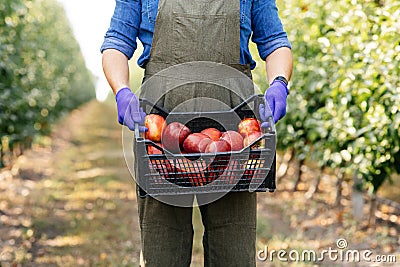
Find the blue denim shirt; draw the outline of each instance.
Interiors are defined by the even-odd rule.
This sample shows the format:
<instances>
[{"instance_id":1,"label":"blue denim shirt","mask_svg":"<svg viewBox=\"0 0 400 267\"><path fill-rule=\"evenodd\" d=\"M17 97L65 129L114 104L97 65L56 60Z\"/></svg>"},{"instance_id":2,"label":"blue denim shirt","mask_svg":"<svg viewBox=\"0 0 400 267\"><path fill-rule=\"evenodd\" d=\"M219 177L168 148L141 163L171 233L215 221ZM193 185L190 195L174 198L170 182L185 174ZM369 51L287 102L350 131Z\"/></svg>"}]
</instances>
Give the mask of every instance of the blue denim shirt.
<instances>
[{"instance_id":1,"label":"blue denim shirt","mask_svg":"<svg viewBox=\"0 0 400 267\"><path fill-rule=\"evenodd\" d=\"M143 45L144 50L138 61L138 65L142 67L146 64L149 58L158 6L158 0L116 0L116 5L114 13L111 19L110 26L106 33L104 41L101 47L101 53L106 49L117 49L123 53L130 59L133 55L137 47L136 38L140 40ZM258 51L260 56L263 60L271 53L278 48L283 47L292 47L284 30L280 19L278 15L278 11L275 0L240 0L240 64L250 64L253 70L256 64L251 55L249 49L249 40L251 36L253 42L257 44Z\"/></svg>"}]
</instances>

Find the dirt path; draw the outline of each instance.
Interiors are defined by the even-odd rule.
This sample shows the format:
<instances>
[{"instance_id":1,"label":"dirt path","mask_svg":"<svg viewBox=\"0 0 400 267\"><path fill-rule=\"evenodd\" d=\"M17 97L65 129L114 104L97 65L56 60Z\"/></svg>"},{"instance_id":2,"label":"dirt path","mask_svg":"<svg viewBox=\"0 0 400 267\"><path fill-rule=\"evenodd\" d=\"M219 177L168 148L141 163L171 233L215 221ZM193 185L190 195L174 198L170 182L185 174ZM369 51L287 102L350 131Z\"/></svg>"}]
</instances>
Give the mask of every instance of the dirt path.
<instances>
[{"instance_id":1,"label":"dirt path","mask_svg":"<svg viewBox=\"0 0 400 267\"><path fill-rule=\"evenodd\" d=\"M12 170L3 172L1 177L0 218L1 227L0 260L5 267L7 263L20 263L27 266L137 266L140 243L138 232L134 187L126 168L121 147L121 132L119 126L115 124L114 106L92 102L75 111L63 120L54 132L51 148L36 148L19 158Z\"/></svg>"},{"instance_id":2,"label":"dirt path","mask_svg":"<svg viewBox=\"0 0 400 267\"><path fill-rule=\"evenodd\" d=\"M121 127L116 124L114 103L98 103L93 101L72 113L59 123L51 139L44 139L49 145L45 147L35 147L17 160L12 169L0 171L0 266L138 266L140 246L140 240L137 216L135 188L124 161L121 143ZM305 197L307 186L315 174L310 169L300 186L300 191L295 193L289 192L295 167L290 167L287 175L278 182L278 193L258 194L258 210L257 249L295 249L300 251L306 249L320 250L335 246L337 238L345 238L352 248L371 249L376 253L398 255L396 260L400 262L398 224L382 222L374 229L368 228L363 229L363 223L354 221L349 215L348 191L344 190L343 209L332 207L332 186L335 182L333 176L325 176L320 186L320 191L312 200ZM199 213L197 209L194 213L195 238L192 267L202 266L202 254L201 239L202 229ZM257 266L285 266L289 263L274 261L259 261ZM311 262L294 262L291 266L311 266L316 264ZM343 266L343 261L336 265L329 261L317 265L332 266ZM396 266L387 264L375 266Z\"/></svg>"}]
</instances>

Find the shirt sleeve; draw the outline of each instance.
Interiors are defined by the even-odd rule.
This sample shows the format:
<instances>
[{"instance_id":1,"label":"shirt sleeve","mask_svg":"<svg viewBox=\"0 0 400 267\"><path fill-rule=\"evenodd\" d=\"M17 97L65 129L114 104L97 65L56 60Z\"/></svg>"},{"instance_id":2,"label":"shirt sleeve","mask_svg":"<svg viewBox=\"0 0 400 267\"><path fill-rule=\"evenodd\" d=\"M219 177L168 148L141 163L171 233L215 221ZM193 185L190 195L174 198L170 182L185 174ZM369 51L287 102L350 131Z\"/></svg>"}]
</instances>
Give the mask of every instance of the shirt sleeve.
<instances>
[{"instance_id":1,"label":"shirt sleeve","mask_svg":"<svg viewBox=\"0 0 400 267\"><path fill-rule=\"evenodd\" d=\"M291 45L284 30L280 19L278 13L278 9L275 0L254 0L252 10L252 16L251 25L253 33L252 36L252 40L257 46L259 54L261 59L265 60L267 56L277 49L281 47L286 47L291 48Z\"/></svg>"},{"instance_id":2,"label":"shirt sleeve","mask_svg":"<svg viewBox=\"0 0 400 267\"><path fill-rule=\"evenodd\" d=\"M114 13L111 19L110 26L107 31L105 35L104 41L100 49L101 53L102 52L107 49L114 49L118 50L124 54L130 59L133 55L137 47L136 39L138 35L139 28L141 19L141 0L116 0L116 4L115 8Z\"/></svg>"}]
</instances>

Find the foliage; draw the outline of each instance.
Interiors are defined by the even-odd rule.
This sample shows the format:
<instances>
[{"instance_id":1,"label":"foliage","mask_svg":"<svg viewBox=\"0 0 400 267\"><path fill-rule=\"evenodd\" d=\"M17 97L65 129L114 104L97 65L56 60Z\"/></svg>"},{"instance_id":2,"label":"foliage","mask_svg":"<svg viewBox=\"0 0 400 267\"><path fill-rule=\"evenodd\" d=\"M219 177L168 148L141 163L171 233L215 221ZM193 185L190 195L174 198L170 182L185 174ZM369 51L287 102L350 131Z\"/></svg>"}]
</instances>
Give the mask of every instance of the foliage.
<instances>
[{"instance_id":1,"label":"foliage","mask_svg":"<svg viewBox=\"0 0 400 267\"><path fill-rule=\"evenodd\" d=\"M361 1L351 0L337 1L319 0L315 1L307 0L296 1L286 0L280 11L285 28L292 43L295 62L291 86L287 116L277 124L280 148L294 148L299 159L309 159L321 165L339 169L339 171L354 174L363 179L372 191L376 192L385 179L389 178L394 171L400 172L400 36L400 2L392 0L379 4L374 1Z\"/></svg>"},{"instance_id":2,"label":"foliage","mask_svg":"<svg viewBox=\"0 0 400 267\"><path fill-rule=\"evenodd\" d=\"M93 78L86 68L80 49L74 38L63 9L55 0L4 0L0 5L0 113L0 138L3 144L12 147L14 143L29 143L35 135L47 133L50 128L50 124L66 112L72 109L91 98L94 93L94 83Z\"/></svg>"}]
</instances>

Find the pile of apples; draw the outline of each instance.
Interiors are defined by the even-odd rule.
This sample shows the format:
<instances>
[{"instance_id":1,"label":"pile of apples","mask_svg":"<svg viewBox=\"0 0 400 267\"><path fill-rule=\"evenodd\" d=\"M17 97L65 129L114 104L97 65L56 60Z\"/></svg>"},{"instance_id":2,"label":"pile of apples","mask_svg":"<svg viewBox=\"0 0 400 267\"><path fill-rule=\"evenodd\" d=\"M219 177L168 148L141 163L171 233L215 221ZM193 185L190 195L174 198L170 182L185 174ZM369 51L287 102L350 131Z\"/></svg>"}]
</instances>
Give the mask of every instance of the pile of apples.
<instances>
[{"instance_id":1,"label":"pile of apples","mask_svg":"<svg viewBox=\"0 0 400 267\"><path fill-rule=\"evenodd\" d=\"M237 131L231 130L223 132L215 128L207 128L199 132L192 133L188 127L179 122L172 122L167 125L165 118L157 114L148 114L145 119L145 125L148 129L145 134L145 138L154 142L173 153L210 153L236 151L240 151L259 138L262 134L260 124L258 120L254 118L246 118L239 122ZM160 150L152 146L148 146L148 154L163 154Z\"/></svg>"}]
</instances>

